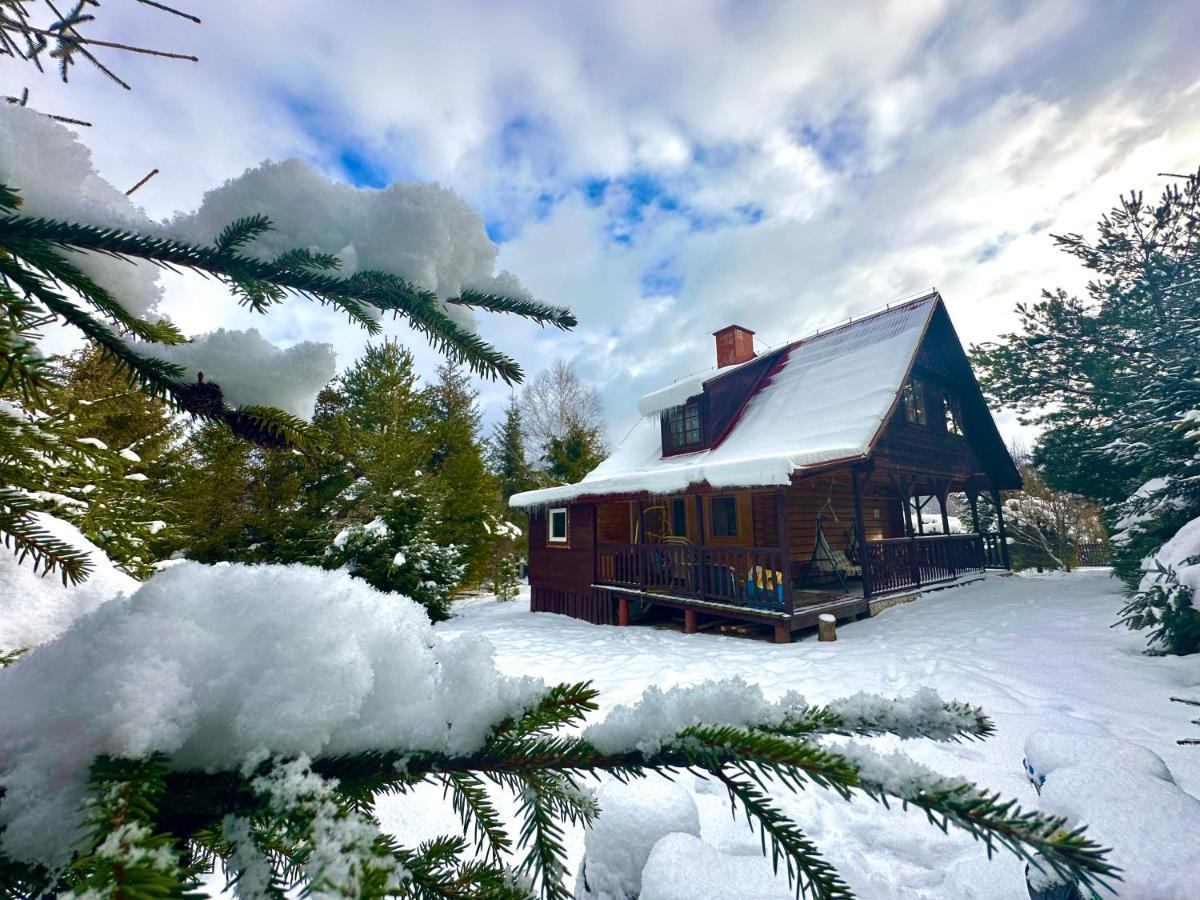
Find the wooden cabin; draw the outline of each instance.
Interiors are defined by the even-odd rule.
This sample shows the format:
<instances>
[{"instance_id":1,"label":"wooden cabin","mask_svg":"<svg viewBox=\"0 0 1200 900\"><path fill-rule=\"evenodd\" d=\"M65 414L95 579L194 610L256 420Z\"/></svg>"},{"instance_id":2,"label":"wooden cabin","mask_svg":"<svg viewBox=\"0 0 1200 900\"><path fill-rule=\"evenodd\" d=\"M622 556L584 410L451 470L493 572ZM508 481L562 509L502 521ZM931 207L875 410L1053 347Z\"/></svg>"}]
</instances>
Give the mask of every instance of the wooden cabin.
<instances>
[{"instance_id":1,"label":"wooden cabin","mask_svg":"<svg viewBox=\"0 0 1200 900\"><path fill-rule=\"evenodd\" d=\"M771 626L777 641L789 641L794 631L815 625L822 612L842 619L860 617L931 586L951 586L1009 565L999 490L1019 488L1021 479L992 418L942 299L936 292L757 355L750 330L734 325L715 332L717 366L641 398L639 422L612 455L579 483L517 494L510 503L529 512L529 567L532 611L562 613L594 623L628 624L647 612L681 614L687 633L723 619ZM971 514L967 533L951 533L947 497L964 494ZM982 533L977 510L981 498L994 506L995 533Z\"/></svg>"}]
</instances>

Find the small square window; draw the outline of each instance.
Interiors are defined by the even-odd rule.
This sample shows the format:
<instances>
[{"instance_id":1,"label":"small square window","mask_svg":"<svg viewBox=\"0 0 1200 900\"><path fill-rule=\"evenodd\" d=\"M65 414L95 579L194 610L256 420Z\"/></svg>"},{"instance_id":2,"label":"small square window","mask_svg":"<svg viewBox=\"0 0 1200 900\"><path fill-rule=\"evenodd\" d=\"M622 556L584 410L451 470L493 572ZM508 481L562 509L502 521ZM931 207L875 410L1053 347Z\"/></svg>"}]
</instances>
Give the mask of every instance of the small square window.
<instances>
[{"instance_id":1,"label":"small square window","mask_svg":"<svg viewBox=\"0 0 1200 900\"><path fill-rule=\"evenodd\" d=\"M568 540L568 520L566 508L549 509L547 537L548 542L565 544Z\"/></svg>"},{"instance_id":2,"label":"small square window","mask_svg":"<svg viewBox=\"0 0 1200 900\"><path fill-rule=\"evenodd\" d=\"M738 532L736 496L713 496L710 501L710 511L712 532L714 537L736 537Z\"/></svg>"}]
</instances>

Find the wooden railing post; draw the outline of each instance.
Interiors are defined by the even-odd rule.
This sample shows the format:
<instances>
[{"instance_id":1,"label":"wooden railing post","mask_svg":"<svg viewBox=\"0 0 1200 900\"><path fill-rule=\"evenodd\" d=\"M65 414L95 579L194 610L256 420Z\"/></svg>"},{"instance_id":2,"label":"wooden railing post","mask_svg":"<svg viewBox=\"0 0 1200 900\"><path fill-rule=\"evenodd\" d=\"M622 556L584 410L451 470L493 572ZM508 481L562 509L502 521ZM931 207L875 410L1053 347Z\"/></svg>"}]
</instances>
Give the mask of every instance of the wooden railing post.
<instances>
[{"instance_id":1,"label":"wooden railing post","mask_svg":"<svg viewBox=\"0 0 1200 900\"><path fill-rule=\"evenodd\" d=\"M790 558L790 546L787 519L787 492L785 488L777 488L776 493L776 523L778 542L780 549L779 572L782 578L784 609L791 614L794 610L794 600Z\"/></svg>"},{"instance_id":2,"label":"wooden railing post","mask_svg":"<svg viewBox=\"0 0 1200 900\"><path fill-rule=\"evenodd\" d=\"M1011 564L1008 549L1000 491L994 487L989 489L992 500L996 511L998 538L999 538L1001 559L1003 564L1006 569L1011 569Z\"/></svg>"},{"instance_id":3,"label":"wooden railing post","mask_svg":"<svg viewBox=\"0 0 1200 900\"><path fill-rule=\"evenodd\" d=\"M861 482L862 473L858 468L851 470L854 511L854 523L856 540L859 548L859 563L861 570L862 589L864 598L869 598L872 594L870 561L866 539L863 511Z\"/></svg>"},{"instance_id":4,"label":"wooden railing post","mask_svg":"<svg viewBox=\"0 0 1200 900\"><path fill-rule=\"evenodd\" d=\"M706 596L707 558L705 543L704 509L702 495L698 493L695 495L695 507L697 530L697 591L700 600L704 600Z\"/></svg>"},{"instance_id":5,"label":"wooden railing post","mask_svg":"<svg viewBox=\"0 0 1200 900\"><path fill-rule=\"evenodd\" d=\"M638 574L638 585L644 588L646 584L647 556L645 549L646 540L645 529L644 502L638 499L637 504L637 516L638 536L637 545L635 549L636 563Z\"/></svg>"}]
</instances>

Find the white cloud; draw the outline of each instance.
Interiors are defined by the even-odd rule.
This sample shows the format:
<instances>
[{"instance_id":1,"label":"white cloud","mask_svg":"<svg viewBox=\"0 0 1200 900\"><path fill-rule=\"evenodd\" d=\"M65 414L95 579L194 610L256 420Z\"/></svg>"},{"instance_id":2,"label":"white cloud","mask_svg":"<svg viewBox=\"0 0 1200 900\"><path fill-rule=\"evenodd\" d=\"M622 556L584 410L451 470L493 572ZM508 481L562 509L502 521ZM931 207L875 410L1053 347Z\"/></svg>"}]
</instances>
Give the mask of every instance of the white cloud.
<instances>
[{"instance_id":1,"label":"white cloud","mask_svg":"<svg viewBox=\"0 0 1200 900\"><path fill-rule=\"evenodd\" d=\"M101 173L117 184L131 184L154 165L164 172L136 195L156 215L197 207L203 190L261 160L299 155L337 179L367 167L369 178L440 180L511 237L499 256L541 300L570 304L581 316L577 333L539 332L520 321L483 316L479 327L532 371L554 356L574 357L589 378L603 387L617 437L639 392L710 363L710 331L736 318L773 343L935 284L943 290L964 340L982 340L1013 324L1012 305L1051 285L1079 285L1078 265L1052 247L1049 232L1088 229L1123 189L1159 187L1155 172L1192 170L1200 161L1200 61L1188 36L1200 26L1200 8L1187 0L1133 7L1062 2L955 2L788 4L682 0L661 3L533 4L342 5L335 15L315 0L295 0L285 17L272 3L195 3L206 24L197 28L138 10L104 12L111 34L201 55L199 66L130 57L118 61L136 90L129 96L92 77L64 91L49 78L35 84L34 99L48 109L97 121L90 138ZM345 362L364 336L301 303L252 319L272 341L331 340ZM205 327L247 327L249 315L214 296L193 307L171 281L161 308ZM664 264L681 281L665 295L643 299L642 276ZM601 199L583 197L581 183L616 178ZM489 386L484 396L493 415L508 390ZM648 179L650 197L631 197L630 176ZM430 371L435 359L417 338L414 346Z\"/></svg>"}]
</instances>

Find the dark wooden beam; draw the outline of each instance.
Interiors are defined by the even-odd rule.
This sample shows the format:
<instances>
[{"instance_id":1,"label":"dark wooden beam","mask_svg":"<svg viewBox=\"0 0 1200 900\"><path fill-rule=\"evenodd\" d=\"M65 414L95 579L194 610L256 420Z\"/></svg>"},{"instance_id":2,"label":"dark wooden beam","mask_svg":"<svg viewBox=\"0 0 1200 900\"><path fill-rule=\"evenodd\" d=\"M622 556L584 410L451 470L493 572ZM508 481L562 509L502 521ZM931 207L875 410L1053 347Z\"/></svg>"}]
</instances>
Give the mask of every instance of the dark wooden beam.
<instances>
[{"instance_id":1,"label":"dark wooden beam","mask_svg":"<svg viewBox=\"0 0 1200 900\"><path fill-rule=\"evenodd\" d=\"M864 599L871 596L871 584L870 561L866 539L862 499L862 480L863 474L855 468L851 473L854 510L854 524L856 539L859 549L859 564L861 568L862 587Z\"/></svg>"},{"instance_id":2,"label":"dark wooden beam","mask_svg":"<svg viewBox=\"0 0 1200 900\"><path fill-rule=\"evenodd\" d=\"M1000 491L994 487L989 490L995 508L997 519L997 529L1001 555L1003 563L1006 569L1011 569L1011 563L1006 534Z\"/></svg>"},{"instance_id":3,"label":"dark wooden beam","mask_svg":"<svg viewBox=\"0 0 1200 900\"><path fill-rule=\"evenodd\" d=\"M790 548L787 519L787 491L783 488L778 488L775 493L776 501L776 524L778 541L781 556L780 570L783 580L784 602L786 611L790 613L794 611L794 601L791 571Z\"/></svg>"}]
</instances>

